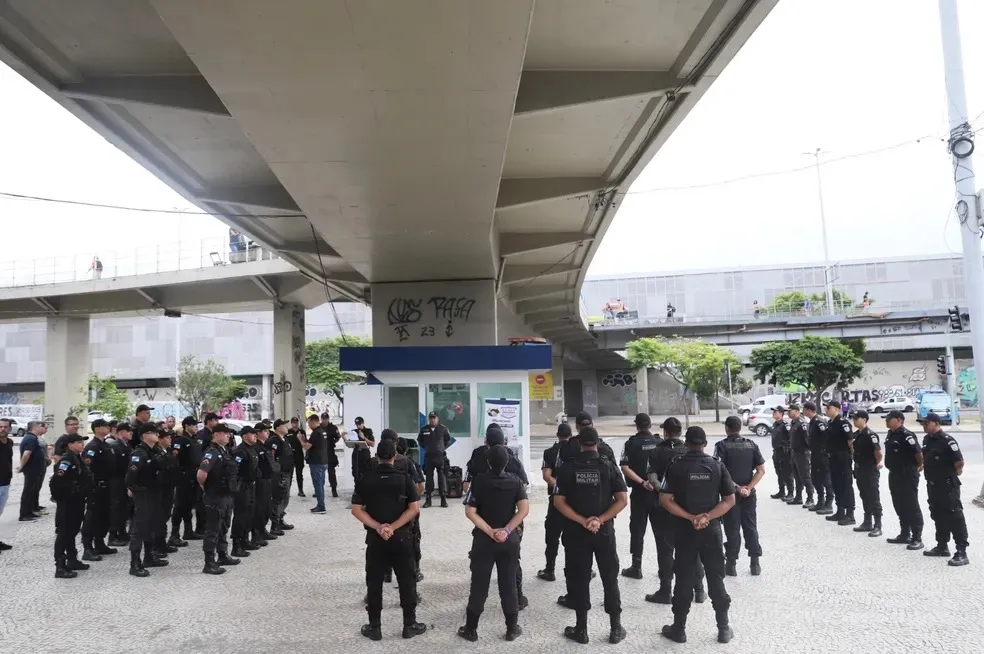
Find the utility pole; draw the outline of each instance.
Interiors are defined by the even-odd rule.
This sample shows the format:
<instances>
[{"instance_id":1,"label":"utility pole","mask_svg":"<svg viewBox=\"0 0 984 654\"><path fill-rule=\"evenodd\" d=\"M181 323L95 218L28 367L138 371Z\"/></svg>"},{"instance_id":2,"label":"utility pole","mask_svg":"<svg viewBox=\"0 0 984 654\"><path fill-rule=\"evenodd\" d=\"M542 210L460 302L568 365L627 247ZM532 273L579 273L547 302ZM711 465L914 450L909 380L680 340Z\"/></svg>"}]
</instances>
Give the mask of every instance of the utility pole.
<instances>
[{"instance_id":1,"label":"utility pole","mask_svg":"<svg viewBox=\"0 0 984 654\"><path fill-rule=\"evenodd\" d=\"M815 152L803 153L815 157L815 167L817 179L817 184L822 235L822 239L824 259L824 281L826 302L828 310L828 315L835 315L834 301L828 243L823 197L821 168L820 165L820 156L822 152L820 148L816 148Z\"/></svg>"},{"instance_id":2,"label":"utility pole","mask_svg":"<svg viewBox=\"0 0 984 654\"><path fill-rule=\"evenodd\" d=\"M956 197L956 212L960 225L967 304L972 321L976 319L980 322L970 330L976 375L980 375L977 356L984 358L984 268L982 262L975 179L971 156L974 150L974 134L968 120L957 0L939 0L940 23L944 62L945 82L950 128L948 146L953 162ZM984 487L974 500L974 504L984 507ZM984 404L978 400L979 418L984 429ZM984 442L984 430L981 435Z\"/></svg>"}]
</instances>

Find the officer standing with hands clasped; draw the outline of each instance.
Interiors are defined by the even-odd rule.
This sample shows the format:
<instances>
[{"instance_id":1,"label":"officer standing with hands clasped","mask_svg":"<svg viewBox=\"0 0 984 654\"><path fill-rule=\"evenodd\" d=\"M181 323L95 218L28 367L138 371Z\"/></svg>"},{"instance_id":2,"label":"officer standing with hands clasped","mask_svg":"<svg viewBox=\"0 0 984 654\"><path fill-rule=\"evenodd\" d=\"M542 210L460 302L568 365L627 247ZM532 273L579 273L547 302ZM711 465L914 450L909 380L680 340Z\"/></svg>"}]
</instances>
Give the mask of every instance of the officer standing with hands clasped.
<instances>
[{"instance_id":1,"label":"officer standing with hands clasped","mask_svg":"<svg viewBox=\"0 0 984 654\"><path fill-rule=\"evenodd\" d=\"M256 447L255 429L247 425L240 430L240 443L234 451L232 457L237 469L238 487L232 495L234 510L231 524L232 546L232 555L236 557L248 557L251 551L258 550L265 541L255 540L251 543L250 538L255 517L255 488L259 473L259 451Z\"/></svg>"},{"instance_id":2,"label":"officer standing with hands clasped","mask_svg":"<svg viewBox=\"0 0 984 654\"><path fill-rule=\"evenodd\" d=\"M271 533L281 535L287 531L294 529L293 525L286 523L284 519L287 506L290 499L290 491L295 469L293 449L286 441L289 422L279 419L274 422L273 431L267 443L275 461L279 464L280 468L279 478L274 478L271 524Z\"/></svg>"},{"instance_id":3,"label":"officer standing with hands clasped","mask_svg":"<svg viewBox=\"0 0 984 654\"><path fill-rule=\"evenodd\" d=\"M778 492L770 497L788 502L794 500L794 492L789 430L783 418L785 410L782 406L773 407L772 415L774 420L772 431L773 462L776 471L779 488Z\"/></svg>"},{"instance_id":4,"label":"officer standing with hands clasped","mask_svg":"<svg viewBox=\"0 0 984 654\"><path fill-rule=\"evenodd\" d=\"M790 419L789 430L792 463L796 488L796 497L788 504L795 505L804 504L805 509L815 506L814 499L814 487L812 479L811 460L811 453L809 441L808 426L800 414L800 406L794 403L787 408ZM805 504L803 502L803 490L805 486L807 497Z\"/></svg>"},{"instance_id":5,"label":"officer standing with hands clasped","mask_svg":"<svg viewBox=\"0 0 984 654\"><path fill-rule=\"evenodd\" d=\"M95 419L92 424L93 438L83 449L82 461L93 475L93 486L87 498L85 517L82 531L84 551L83 561L100 561L103 555L116 554L117 550L106 545L105 538L109 530L111 497L110 484L115 474L117 461L113 448L105 440L110 433L108 422L102 419Z\"/></svg>"},{"instance_id":6,"label":"officer standing with hands clasped","mask_svg":"<svg viewBox=\"0 0 984 654\"><path fill-rule=\"evenodd\" d=\"M447 508L448 504L446 499L447 489L447 482L445 469L446 459L446 450L451 444L450 434L446 427L440 423L437 412L430 411L428 418L428 425L421 429L417 438L420 447L424 452L424 473L426 480L425 492L426 498L422 508L431 508L431 500L434 487L434 473L437 472L438 486L442 508Z\"/></svg>"},{"instance_id":7,"label":"officer standing with hands clasped","mask_svg":"<svg viewBox=\"0 0 984 654\"><path fill-rule=\"evenodd\" d=\"M851 426L841 413L841 403L834 401L829 401L824 403L827 416L830 420L826 434L826 446L830 461L830 473L838 512L825 518L842 526L849 526L857 523L854 516L855 502L852 465L853 457L854 436Z\"/></svg>"},{"instance_id":8,"label":"officer standing with hands clasped","mask_svg":"<svg viewBox=\"0 0 984 654\"><path fill-rule=\"evenodd\" d=\"M808 428L808 443L811 455L811 476L817 495L817 500L815 506L807 508L818 515L828 515L833 514L833 503L834 499L832 482L830 473L829 458L826 450L827 430L828 425L825 419L817 413L817 407L811 400L803 403L804 414L809 421Z\"/></svg>"},{"instance_id":9,"label":"officer standing with hands clasped","mask_svg":"<svg viewBox=\"0 0 984 654\"><path fill-rule=\"evenodd\" d=\"M163 567L168 565L168 561L158 556L154 549L154 534L159 525L157 521L160 515L160 463L153 451L159 439L158 428L154 423L147 422L138 427L139 443L132 452L126 479L128 493L133 500L133 515L129 548L131 555L130 574L137 577L149 577L148 567ZM145 552L142 562L140 556L141 548Z\"/></svg>"},{"instance_id":10,"label":"officer standing with hands clasped","mask_svg":"<svg viewBox=\"0 0 984 654\"><path fill-rule=\"evenodd\" d=\"M267 523L271 516L273 485L273 480L280 477L280 466L267 446L269 435L269 429L265 422L255 424L256 436L257 441L255 445L259 458L259 477L256 483L256 507L253 528L254 541L261 542L276 540L278 535L267 531ZM284 535L281 531L279 535Z\"/></svg>"},{"instance_id":11,"label":"officer standing with hands clasped","mask_svg":"<svg viewBox=\"0 0 984 654\"><path fill-rule=\"evenodd\" d=\"M409 525L419 512L419 497L414 483L407 473L397 470L393 465L396 455L396 443L389 439L382 439L377 447L376 458L379 463L364 472L353 493L351 514L366 527L367 591L367 609L369 621L360 629L363 636L376 641L381 640L382 587L386 572L392 569L398 580L403 620L402 636L406 639L422 634L426 631L426 625L416 621L416 583L414 575L412 534Z\"/></svg>"},{"instance_id":12,"label":"officer standing with hands clasped","mask_svg":"<svg viewBox=\"0 0 984 654\"><path fill-rule=\"evenodd\" d=\"M648 479L648 472L654 467L660 438L651 433L651 420L648 414L638 413L633 421L638 431L625 442L620 463L626 482L631 489L630 502L630 552L632 559L632 566L621 571L622 576L642 580L642 559L647 525L651 525L655 537L658 530L656 511L658 497L652 484Z\"/></svg>"},{"instance_id":13,"label":"officer standing with hands clasped","mask_svg":"<svg viewBox=\"0 0 984 654\"><path fill-rule=\"evenodd\" d=\"M672 605L674 620L673 625L664 625L661 632L664 637L679 643L686 642L686 623L693 598L693 588L699 561L703 562L707 580L707 589L715 612L718 629L718 642L727 644L733 637L728 615L731 601L724 584L725 569L720 518L731 510L735 503L735 485L727 469L721 461L704 453L706 434L701 427L689 427L685 436L688 452L671 463L660 490L660 502L662 507L681 520L676 536L676 558L674 564L674 573L677 578Z\"/></svg>"},{"instance_id":14,"label":"officer standing with hands clasped","mask_svg":"<svg viewBox=\"0 0 984 654\"><path fill-rule=\"evenodd\" d=\"M754 490L765 474L765 461L756 443L741 436L741 418L730 416L725 420L726 439L716 442L714 454L726 467L735 485L735 506L722 517L725 534L726 576L737 576L736 563L740 551L742 530L744 532L746 548L750 558L750 571L753 576L761 574L760 559L762 553L757 526L757 497Z\"/></svg>"},{"instance_id":15,"label":"officer standing with hands clasped","mask_svg":"<svg viewBox=\"0 0 984 654\"><path fill-rule=\"evenodd\" d=\"M854 532L867 532L870 537L882 536L882 506L880 500L879 481L883 455L878 435L868 427L869 414L866 410L860 409L853 412L852 418L856 431L853 445L854 473L864 512L864 518L861 524L854 528Z\"/></svg>"},{"instance_id":16,"label":"officer standing with hands clasped","mask_svg":"<svg viewBox=\"0 0 984 654\"><path fill-rule=\"evenodd\" d=\"M92 474L79 457L84 445L84 437L78 434L71 434L65 440L66 449L56 466L49 484L51 496L57 503L55 519L56 531L54 551L56 568L55 578L76 578L78 570L88 570L90 566L79 561L75 540L82 525L86 509L86 498L92 487Z\"/></svg>"},{"instance_id":17,"label":"officer standing with hands clasped","mask_svg":"<svg viewBox=\"0 0 984 654\"><path fill-rule=\"evenodd\" d=\"M582 454L574 461L564 464L558 472L555 500L558 510L571 522L564 528L565 570L567 584L566 607L576 610L576 625L565 627L564 634L566 638L582 644L588 644L587 616L591 606L589 589L592 558L596 559L603 586L605 610L610 619L609 643L616 644L626 638L626 632L620 622L621 606L618 582L618 563L614 519L628 505L628 492L622 475L613 462L600 457L598 450L600 439L594 427L579 428L578 437Z\"/></svg>"},{"instance_id":18,"label":"officer standing with hands clasped","mask_svg":"<svg viewBox=\"0 0 984 654\"><path fill-rule=\"evenodd\" d=\"M202 536L192 530L192 515L200 491L196 479L196 474L202 458L201 443L194 437L198 421L189 415L182 420L181 429L172 439L171 448L177 455L179 470L175 491L174 507L171 519L171 539L167 542L173 546L180 546L179 543L190 540L201 540ZM183 522L184 528L184 541L180 538L180 528Z\"/></svg>"},{"instance_id":19,"label":"officer standing with hands clasped","mask_svg":"<svg viewBox=\"0 0 984 654\"><path fill-rule=\"evenodd\" d=\"M885 439L885 464L889 471L888 480L892 501L900 523L900 532L898 536L886 539L890 544L907 544L907 549L912 551L923 549L922 535L924 523L918 497L920 474L923 470L924 458L923 452L916 435L904 426L905 415L900 411L892 410L886 416L886 424L889 430Z\"/></svg>"},{"instance_id":20,"label":"officer standing with hands clasped","mask_svg":"<svg viewBox=\"0 0 984 654\"><path fill-rule=\"evenodd\" d=\"M557 435L558 441L544 451L541 469L541 476L547 485L548 495L548 507L544 525L546 548L545 552L546 566L536 574L538 578L550 582L555 581L555 566L562 533L567 520L557 511L554 499L556 480L554 474L559 458L560 452L571 438L572 432L570 425L564 422L557 426Z\"/></svg>"},{"instance_id":21,"label":"officer standing with hands clasped","mask_svg":"<svg viewBox=\"0 0 984 654\"><path fill-rule=\"evenodd\" d=\"M233 512L233 494L238 488L237 465L233 457L227 450L231 429L223 423L217 423L212 429L210 444L204 453L197 475L197 482L202 488L206 522L203 546L205 562L203 573L216 575L223 574L226 566L239 564L240 559L229 557L227 552L228 542L226 538Z\"/></svg>"},{"instance_id":22,"label":"officer standing with hands clasped","mask_svg":"<svg viewBox=\"0 0 984 654\"><path fill-rule=\"evenodd\" d=\"M956 546L956 552L947 564L951 566L963 566L969 563L966 551L968 544L968 531L960 497L960 477L964 468L964 461L959 445L954 438L942 430L939 416L931 411L922 420L925 436L923 444L928 501L931 519L935 522L937 546L924 552L924 556L939 557L951 556L948 546L951 534Z\"/></svg>"}]
</instances>

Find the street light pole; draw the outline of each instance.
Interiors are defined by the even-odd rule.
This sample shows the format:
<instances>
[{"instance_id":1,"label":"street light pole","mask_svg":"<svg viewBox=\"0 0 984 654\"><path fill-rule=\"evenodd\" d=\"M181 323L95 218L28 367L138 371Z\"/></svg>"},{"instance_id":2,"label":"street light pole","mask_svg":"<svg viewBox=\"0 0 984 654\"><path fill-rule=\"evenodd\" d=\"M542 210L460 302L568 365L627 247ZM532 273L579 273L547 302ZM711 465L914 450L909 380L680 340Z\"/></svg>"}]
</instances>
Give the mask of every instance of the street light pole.
<instances>
[{"instance_id":1,"label":"street light pole","mask_svg":"<svg viewBox=\"0 0 984 654\"><path fill-rule=\"evenodd\" d=\"M981 324L970 330L976 375L980 375L977 356L984 358L984 268L982 262L975 179L971 155L974 150L974 133L969 124L966 98L957 0L939 0L940 21L950 133L948 147L952 157L956 198L956 212L960 225L965 283L968 309L972 320L977 319ZM981 423L984 428L984 404L978 400L978 410ZM977 506L984 506L984 487L974 501Z\"/></svg>"},{"instance_id":2,"label":"street light pole","mask_svg":"<svg viewBox=\"0 0 984 654\"><path fill-rule=\"evenodd\" d=\"M824 280L826 301L829 315L834 315L834 300L831 276L828 242L824 207L820 161L820 156L822 152L820 148L816 148L815 152L805 153L815 158L815 166L817 181L820 219L821 223L824 260Z\"/></svg>"}]
</instances>

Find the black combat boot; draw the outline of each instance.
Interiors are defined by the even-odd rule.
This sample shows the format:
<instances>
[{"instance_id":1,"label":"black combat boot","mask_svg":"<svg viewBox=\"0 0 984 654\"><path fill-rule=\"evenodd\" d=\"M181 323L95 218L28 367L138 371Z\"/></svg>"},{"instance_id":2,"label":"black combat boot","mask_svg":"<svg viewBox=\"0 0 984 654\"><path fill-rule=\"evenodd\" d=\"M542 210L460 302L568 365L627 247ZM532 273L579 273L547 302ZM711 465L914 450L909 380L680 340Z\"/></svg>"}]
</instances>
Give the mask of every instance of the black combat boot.
<instances>
[{"instance_id":1,"label":"black combat boot","mask_svg":"<svg viewBox=\"0 0 984 654\"><path fill-rule=\"evenodd\" d=\"M239 559L230 557L227 552L219 552L217 558L217 564L224 567L237 565L241 562Z\"/></svg>"},{"instance_id":2,"label":"black combat boot","mask_svg":"<svg viewBox=\"0 0 984 654\"><path fill-rule=\"evenodd\" d=\"M587 629L587 610L577 610L576 615L576 625L565 627L564 634L566 638L580 644L589 644L589 639Z\"/></svg>"},{"instance_id":3,"label":"black combat boot","mask_svg":"<svg viewBox=\"0 0 984 654\"><path fill-rule=\"evenodd\" d=\"M807 509L812 512L817 512L823 509L825 503L825 499L818 494L817 499L814 505Z\"/></svg>"},{"instance_id":4,"label":"black combat boot","mask_svg":"<svg viewBox=\"0 0 984 654\"><path fill-rule=\"evenodd\" d=\"M204 574L219 575L224 574L225 569L216 563L215 557L215 553L205 553L205 563L202 571Z\"/></svg>"},{"instance_id":5,"label":"black combat boot","mask_svg":"<svg viewBox=\"0 0 984 654\"><path fill-rule=\"evenodd\" d=\"M782 498L785 503L790 504L795 498L794 492L791 487L786 490L786 495Z\"/></svg>"},{"instance_id":6,"label":"black combat boot","mask_svg":"<svg viewBox=\"0 0 984 654\"><path fill-rule=\"evenodd\" d=\"M421 508L430 508L432 505L432 499L430 494L426 494L425 501Z\"/></svg>"},{"instance_id":7,"label":"black combat boot","mask_svg":"<svg viewBox=\"0 0 984 654\"><path fill-rule=\"evenodd\" d=\"M792 505L802 505L803 503L802 496L802 492L798 492L793 499L787 501L787 504Z\"/></svg>"},{"instance_id":8,"label":"black combat boot","mask_svg":"<svg viewBox=\"0 0 984 654\"><path fill-rule=\"evenodd\" d=\"M870 513L865 513L864 518L861 524L853 528L853 531L861 533L862 532L871 532L873 528L871 519L872 517Z\"/></svg>"},{"instance_id":9,"label":"black combat boot","mask_svg":"<svg viewBox=\"0 0 984 654\"><path fill-rule=\"evenodd\" d=\"M950 552L947 543L942 543L931 549L923 552L924 556L933 557L950 557Z\"/></svg>"},{"instance_id":10,"label":"black combat boot","mask_svg":"<svg viewBox=\"0 0 984 654\"><path fill-rule=\"evenodd\" d=\"M953 557L948 562L949 566L957 567L967 565L969 564L969 559L964 549L957 549Z\"/></svg>"},{"instance_id":11,"label":"black combat boot","mask_svg":"<svg viewBox=\"0 0 984 654\"><path fill-rule=\"evenodd\" d=\"M833 522L839 522L844 517L845 513L844 509L838 508L836 512L832 512L831 514L827 514L826 520Z\"/></svg>"},{"instance_id":12,"label":"black combat boot","mask_svg":"<svg viewBox=\"0 0 984 654\"><path fill-rule=\"evenodd\" d=\"M620 614L610 614L610 627L609 644L617 644L626 638L627 634L625 628L621 625L620 618Z\"/></svg>"},{"instance_id":13,"label":"black combat boot","mask_svg":"<svg viewBox=\"0 0 984 654\"><path fill-rule=\"evenodd\" d=\"M152 545L148 543L149 544L145 544L143 564L145 568L158 567L166 567L169 563L167 560L159 556L158 552L155 552Z\"/></svg>"},{"instance_id":14,"label":"black combat boot","mask_svg":"<svg viewBox=\"0 0 984 654\"><path fill-rule=\"evenodd\" d=\"M661 579L659 588L655 593L645 595L645 600L648 602L660 604L670 604L672 600L671 593L671 580Z\"/></svg>"},{"instance_id":15,"label":"black combat boot","mask_svg":"<svg viewBox=\"0 0 984 654\"><path fill-rule=\"evenodd\" d=\"M279 537L267 530L265 526L259 531L265 540L270 541L276 540ZM283 535L282 533L279 535Z\"/></svg>"},{"instance_id":16,"label":"black combat boot","mask_svg":"<svg viewBox=\"0 0 984 654\"><path fill-rule=\"evenodd\" d=\"M184 540L189 541L194 541L203 540L203 535L194 530L190 521L184 522Z\"/></svg>"},{"instance_id":17,"label":"black combat boot","mask_svg":"<svg viewBox=\"0 0 984 654\"><path fill-rule=\"evenodd\" d=\"M138 577L148 577L150 573L145 568L141 560L139 552L131 552L131 561L129 574Z\"/></svg>"},{"instance_id":18,"label":"black combat boot","mask_svg":"<svg viewBox=\"0 0 984 654\"><path fill-rule=\"evenodd\" d=\"M252 538L251 542L255 545L259 547L266 547L268 544L268 542L258 530L252 530Z\"/></svg>"},{"instance_id":19,"label":"black combat boot","mask_svg":"<svg viewBox=\"0 0 984 654\"><path fill-rule=\"evenodd\" d=\"M505 640L510 642L515 640L523 634L522 628L518 624L518 613L510 613L505 616L506 622L506 632L504 636Z\"/></svg>"},{"instance_id":20,"label":"black combat boot","mask_svg":"<svg viewBox=\"0 0 984 654\"><path fill-rule=\"evenodd\" d=\"M83 563L74 557L70 557L67 561L66 568L72 571L84 571L89 570L91 566L89 564Z\"/></svg>"},{"instance_id":21,"label":"black combat boot","mask_svg":"<svg viewBox=\"0 0 984 654\"><path fill-rule=\"evenodd\" d=\"M873 517L873 528L868 534L869 537L878 537L882 535L882 515L878 515Z\"/></svg>"},{"instance_id":22,"label":"black combat boot","mask_svg":"<svg viewBox=\"0 0 984 654\"><path fill-rule=\"evenodd\" d=\"M83 553L82 560L85 561L97 562L102 561L102 557L96 552L91 542L85 542L84 545L84 549Z\"/></svg>"},{"instance_id":23,"label":"black combat boot","mask_svg":"<svg viewBox=\"0 0 984 654\"><path fill-rule=\"evenodd\" d=\"M715 611L716 617L716 621L718 629L718 635L717 639L719 643L729 643L733 637L733 632L729 625L728 614L726 610Z\"/></svg>"},{"instance_id":24,"label":"black combat boot","mask_svg":"<svg viewBox=\"0 0 984 654\"><path fill-rule=\"evenodd\" d=\"M812 509L815 505L813 495L808 493L806 502L804 503L803 508L808 509Z\"/></svg>"},{"instance_id":25,"label":"black combat boot","mask_svg":"<svg viewBox=\"0 0 984 654\"><path fill-rule=\"evenodd\" d=\"M674 614L674 622L670 625L663 625L661 632L662 636L677 643L687 643L687 637L685 629L686 625L686 616Z\"/></svg>"},{"instance_id":26,"label":"black combat boot","mask_svg":"<svg viewBox=\"0 0 984 654\"><path fill-rule=\"evenodd\" d=\"M381 627L380 623L373 623L371 622L362 626L360 631L361 635L374 641L382 640ZM299 494L303 497L303 492Z\"/></svg>"},{"instance_id":27,"label":"black combat boot","mask_svg":"<svg viewBox=\"0 0 984 654\"><path fill-rule=\"evenodd\" d=\"M760 557L756 556L752 556L750 562L750 574L753 576L759 576L761 573Z\"/></svg>"},{"instance_id":28,"label":"black combat boot","mask_svg":"<svg viewBox=\"0 0 984 654\"><path fill-rule=\"evenodd\" d=\"M853 510L845 510L843 517L836 523L840 526L848 526L856 524L856 521Z\"/></svg>"},{"instance_id":29,"label":"black combat boot","mask_svg":"<svg viewBox=\"0 0 984 654\"><path fill-rule=\"evenodd\" d=\"M908 542L906 550L915 551L925 548L921 538L921 530L913 529L911 538Z\"/></svg>"},{"instance_id":30,"label":"black combat boot","mask_svg":"<svg viewBox=\"0 0 984 654\"><path fill-rule=\"evenodd\" d=\"M98 555L109 555L117 553L119 551L115 548L107 546L103 538L99 538L94 540L94 548L93 548Z\"/></svg>"},{"instance_id":31,"label":"black combat boot","mask_svg":"<svg viewBox=\"0 0 984 654\"><path fill-rule=\"evenodd\" d=\"M176 524L172 524L171 537L168 539L167 544L174 547L179 548L188 546L188 542L180 538L180 523Z\"/></svg>"},{"instance_id":32,"label":"black combat boot","mask_svg":"<svg viewBox=\"0 0 984 654\"><path fill-rule=\"evenodd\" d=\"M285 536L286 532L282 529L279 522L274 522L276 523L271 523L271 527L269 531L270 534L275 537Z\"/></svg>"},{"instance_id":33,"label":"black combat boot","mask_svg":"<svg viewBox=\"0 0 984 654\"><path fill-rule=\"evenodd\" d=\"M726 570L725 572L726 576L736 577L737 575L736 560L729 559L726 563Z\"/></svg>"},{"instance_id":34,"label":"black combat boot","mask_svg":"<svg viewBox=\"0 0 984 654\"><path fill-rule=\"evenodd\" d=\"M403 620L404 624L401 636L405 639L409 639L426 632L427 626L423 623L418 622L416 619L415 608L403 609Z\"/></svg>"},{"instance_id":35,"label":"black combat boot","mask_svg":"<svg viewBox=\"0 0 984 654\"><path fill-rule=\"evenodd\" d=\"M232 556L243 558L248 557L252 554L244 548L243 544L241 539L234 539L233 541Z\"/></svg>"},{"instance_id":36,"label":"black combat boot","mask_svg":"<svg viewBox=\"0 0 984 654\"><path fill-rule=\"evenodd\" d=\"M447 497L441 496L441 500L440 504L441 508L449 508L449 505L446 498Z\"/></svg>"},{"instance_id":37,"label":"black combat boot","mask_svg":"<svg viewBox=\"0 0 984 654\"><path fill-rule=\"evenodd\" d=\"M631 566L621 571L622 576L635 579L642 579L643 577L641 566L642 566L642 556L632 556L632 562Z\"/></svg>"},{"instance_id":38,"label":"black combat boot","mask_svg":"<svg viewBox=\"0 0 984 654\"><path fill-rule=\"evenodd\" d=\"M694 603L701 604L705 602L707 598L707 594L702 580L697 583L694 589Z\"/></svg>"},{"instance_id":39,"label":"black combat boot","mask_svg":"<svg viewBox=\"0 0 984 654\"><path fill-rule=\"evenodd\" d=\"M829 516L834 513L833 506L833 501L834 501L832 497L828 497L823 504L816 512L817 515L822 515Z\"/></svg>"},{"instance_id":40,"label":"black combat boot","mask_svg":"<svg viewBox=\"0 0 984 654\"><path fill-rule=\"evenodd\" d=\"M778 492L769 496L769 497L773 499L784 500L785 498L785 490L784 488L780 488Z\"/></svg>"},{"instance_id":41,"label":"black combat boot","mask_svg":"<svg viewBox=\"0 0 984 654\"><path fill-rule=\"evenodd\" d=\"M66 559L61 558L56 560L56 565L55 578L66 579L71 579L78 576L76 572L68 568Z\"/></svg>"},{"instance_id":42,"label":"black combat boot","mask_svg":"<svg viewBox=\"0 0 984 654\"><path fill-rule=\"evenodd\" d=\"M470 642L477 642L478 638L477 628L479 621L479 615L466 610L466 623L457 630L457 636Z\"/></svg>"},{"instance_id":43,"label":"black combat boot","mask_svg":"<svg viewBox=\"0 0 984 654\"><path fill-rule=\"evenodd\" d=\"M886 539L887 542L893 544L907 544L911 542L912 538L910 535L909 529L903 526L901 530L899 535L895 537L891 537Z\"/></svg>"}]
</instances>

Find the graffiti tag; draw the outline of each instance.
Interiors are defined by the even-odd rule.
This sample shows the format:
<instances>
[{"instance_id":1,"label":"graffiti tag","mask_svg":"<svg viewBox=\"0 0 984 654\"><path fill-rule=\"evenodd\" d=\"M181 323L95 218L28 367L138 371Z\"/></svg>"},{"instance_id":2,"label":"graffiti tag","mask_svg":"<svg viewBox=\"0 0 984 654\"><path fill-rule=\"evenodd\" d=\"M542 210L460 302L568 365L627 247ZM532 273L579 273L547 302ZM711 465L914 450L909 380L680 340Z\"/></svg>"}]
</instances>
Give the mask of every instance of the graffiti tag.
<instances>
[{"instance_id":1,"label":"graffiti tag","mask_svg":"<svg viewBox=\"0 0 984 654\"><path fill-rule=\"evenodd\" d=\"M629 386L635 384L635 376L630 373L617 372L611 373L602 378L602 384L614 388Z\"/></svg>"}]
</instances>

